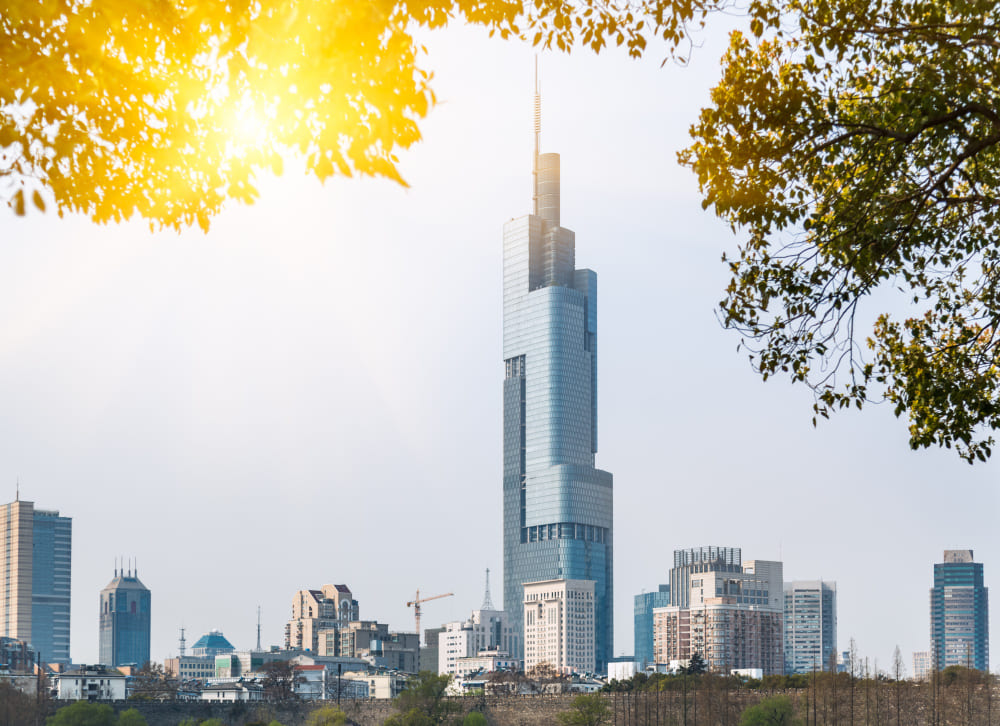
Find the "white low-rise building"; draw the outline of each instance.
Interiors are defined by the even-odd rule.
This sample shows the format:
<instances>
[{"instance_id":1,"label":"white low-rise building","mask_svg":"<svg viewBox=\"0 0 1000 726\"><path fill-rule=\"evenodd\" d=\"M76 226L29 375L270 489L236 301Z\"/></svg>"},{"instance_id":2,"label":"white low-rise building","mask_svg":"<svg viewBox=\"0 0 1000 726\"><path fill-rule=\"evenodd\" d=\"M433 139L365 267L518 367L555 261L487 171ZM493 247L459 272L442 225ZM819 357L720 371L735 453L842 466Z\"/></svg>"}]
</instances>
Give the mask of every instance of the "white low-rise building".
<instances>
[{"instance_id":1,"label":"white low-rise building","mask_svg":"<svg viewBox=\"0 0 1000 726\"><path fill-rule=\"evenodd\" d=\"M454 675L459 679L478 673L491 673L497 671L521 671L521 659L514 658L504 651L492 650L483 650L473 656L454 659L454 665L455 671Z\"/></svg>"},{"instance_id":2,"label":"white low-rise building","mask_svg":"<svg viewBox=\"0 0 1000 726\"><path fill-rule=\"evenodd\" d=\"M406 687L407 680L405 675L397 672L378 673L350 672L342 674L342 687L346 688L344 681L350 680L363 682L368 684L368 693L366 697L380 699L391 699L397 697Z\"/></svg>"},{"instance_id":3,"label":"white low-rise building","mask_svg":"<svg viewBox=\"0 0 1000 726\"><path fill-rule=\"evenodd\" d=\"M126 699L126 676L116 669L98 665L99 666L86 666L53 676L57 682L57 692L59 700L117 701Z\"/></svg>"},{"instance_id":4,"label":"white low-rise building","mask_svg":"<svg viewBox=\"0 0 1000 726\"><path fill-rule=\"evenodd\" d=\"M468 619L446 623L438 637L438 674L462 675L458 669L458 660L475 657L480 652L486 650L495 650L507 653L512 653L516 642L513 631L504 612L491 609L474 610Z\"/></svg>"},{"instance_id":5,"label":"white low-rise building","mask_svg":"<svg viewBox=\"0 0 1000 726\"><path fill-rule=\"evenodd\" d=\"M212 702L254 702L263 700L263 688L259 683L251 682L238 682L216 683L207 686L201 690L201 700Z\"/></svg>"}]
</instances>

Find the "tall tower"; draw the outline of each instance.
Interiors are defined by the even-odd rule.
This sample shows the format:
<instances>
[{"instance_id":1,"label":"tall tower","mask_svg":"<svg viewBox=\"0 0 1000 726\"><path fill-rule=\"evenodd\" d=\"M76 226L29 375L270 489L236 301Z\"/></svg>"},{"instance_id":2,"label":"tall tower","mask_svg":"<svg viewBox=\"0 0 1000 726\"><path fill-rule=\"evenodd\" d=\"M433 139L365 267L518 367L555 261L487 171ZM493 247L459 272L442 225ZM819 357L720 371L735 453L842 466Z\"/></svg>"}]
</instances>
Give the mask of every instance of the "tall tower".
<instances>
[{"instance_id":1,"label":"tall tower","mask_svg":"<svg viewBox=\"0 0 1000 726\"><path fill-rule=\"evenodd\" d=\"M943 562L934 565L934 585L930 592L931 638L931 655L933 668L939 670L954 664L987 671L989 666L988 590L984 585L983 564L973 562L973 550L944 550Z\"/></svg>"},{"instance_id":2,"label":"tall tower","mask_svg":"<svg viewBox=\"0 0 1000 726\"><path fill-rule=\"evenodd\" d=\"M503 295L504 299L503 352L505 375L503 386L503 475L504 609L517 639L516 654L523 657L523 583L558 579L595 580L596 669L603 671L613 648L612 474L595 468L597 441L597 275L592 270L575 270L575 233L560 224L560 155L539 153L540 103L536 80L533 212L504 225Z\"/></svg>"},{"instance_id":3,"label":"tall tower","mask_svg":"<svg viewBox=\"0 0 1000 726\"><path fill-rule=\"evenodd\" d=\"M72 518L59 516L59 512L35 509L33 502L18 499L0 507L0 636L10 637L31 643L43 663L70 663L70 614Z\"/></svg>"},{"instance_id":4,"label":"tall tower","mask_svg":"<svg viewBox=\"0 0 1000 726\"><path fill-rule=\"evenodd\" d=\"M808 674L815 670L836 670L837 640L837 595L836 582L817 580L813 581L794 581L784 583L784 653L786 674Z\"/></svg>"},{"instance_id":5,"label":"tall tower","mask_svg":"<svg viewBox=\"0 0 1000 726\"><path fill-rule=\"evenodd\" d=\"M151 606L151 594L131 568L127 572L124 568L115 572L115 578L100 592L99 638L99 657L101 665L114 666L133 664L142 667L150 660Z\"/></svg>"}]
</instances>

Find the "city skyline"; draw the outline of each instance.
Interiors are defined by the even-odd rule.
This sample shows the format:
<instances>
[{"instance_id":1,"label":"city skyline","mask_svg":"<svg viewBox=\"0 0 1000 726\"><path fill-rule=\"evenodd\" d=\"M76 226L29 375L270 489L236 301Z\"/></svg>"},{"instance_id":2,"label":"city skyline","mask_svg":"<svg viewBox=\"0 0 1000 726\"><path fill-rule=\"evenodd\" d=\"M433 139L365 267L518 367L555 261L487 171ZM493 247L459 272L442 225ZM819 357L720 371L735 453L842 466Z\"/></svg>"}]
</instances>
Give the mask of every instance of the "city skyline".
<instances>
[{"instance_id":1,"label":"city skyline","mask_svg":"<svg viewBox=\"0 0 1000 726\"><path fill-rule=\"evenodd\" d=\"M401 158L409 190L366 180L335 180L324 187L298 180L292 164L282 179L265 182L255 207L227 209L208 233L149 235L141 223L104 227L51 215L0 219L5 245L0 277L0 384L6 405L0 453L11 500L20 475L23 495L73 517L73 660L96 661L93 608L112 557L128 542L156 599L152 653L157 660L176 652L180 627L199 633L218 627L240 648L256 642L256 605L262 606L265 644L280 644L291 592L316 582L347 582L378 620L412 630L412 591L457 594L426 606L424 625L462 619L481 599L483 567L500 574L500 363L499 221L529 211L531 49L458 31L428 38L441 103L424 126L425 142ZM615 472L615 654L630 652L633 595L666 581L654 553L703 542L733 543L758 557L784 561L787 579L827 577L838 582L840 648L853 635L861 652L887 665L896 642L904 652L927 649L927 574L943 548L969 547L990 570L1000 550L986 523L998 508L995 462L970 468L946 451L910 452L905 427L885 406L810 426L810 393L777 381L763 386L712 313L726 276L719 253L731 247L732 234L701 208L693 176L675 166L673 156L711 86L725 39L708 38L688 69L583 53L542 58L547 146L563 154L563 217L581 233L578 265L601 272L600 457ZM338 536L356 546L341 559L307 548L285 565L283 543L319 538L334 511L364 514L338 523ZM262 553L219 577L206 547L231 532ZM899 548L905 542L897 582L890 588L855 563ZM396 541L410 555L403 578L392 574L375 553ZM712 522L695 516L711 501ZM891 613L894 631L875 627ZM459 551L459 534L477 547Z\"/></svg>"}]
</instances>

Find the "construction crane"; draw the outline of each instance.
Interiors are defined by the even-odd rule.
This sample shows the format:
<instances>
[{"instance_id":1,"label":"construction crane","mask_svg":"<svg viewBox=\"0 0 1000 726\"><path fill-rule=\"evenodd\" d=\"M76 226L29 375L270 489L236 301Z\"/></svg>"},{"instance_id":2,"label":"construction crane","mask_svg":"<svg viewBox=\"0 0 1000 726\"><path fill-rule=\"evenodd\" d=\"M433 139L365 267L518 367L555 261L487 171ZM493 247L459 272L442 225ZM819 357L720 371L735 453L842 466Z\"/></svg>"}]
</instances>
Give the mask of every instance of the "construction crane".
<instances>
[{"instance_id":1,"label":"construction crane","mask_svg":"<svg viewBox=\"0 0 1000 726\"><path fill-rule=\"evenodd\" d=\"M421 603L446 597L453 596L455 593L449 593L423 598L420 597L419 588L416 592L415 599L407 602L407 607L413 607L415 614L416 630L418 637L418 645L422 638L420 629L421 609Z\"/></svg>"}]
</instances>

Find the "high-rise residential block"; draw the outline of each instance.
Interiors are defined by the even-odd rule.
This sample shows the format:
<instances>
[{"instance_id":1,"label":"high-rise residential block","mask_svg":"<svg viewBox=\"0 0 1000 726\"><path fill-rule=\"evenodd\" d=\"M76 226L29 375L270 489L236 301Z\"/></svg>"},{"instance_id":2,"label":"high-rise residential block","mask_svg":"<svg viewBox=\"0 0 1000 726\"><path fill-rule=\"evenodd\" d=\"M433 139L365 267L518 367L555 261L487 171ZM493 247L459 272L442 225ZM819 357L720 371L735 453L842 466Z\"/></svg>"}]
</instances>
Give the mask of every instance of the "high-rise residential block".
<instances>
[{"instance_id":1,"label":"high-rise residential block","mask_svg":"<svg viewBox=\"0 0 1000 726\"><path fill-rule=\"evenodd\" d=\"M788 582L784 584L784 648L785 668L786 674L800 674L833 669L836 673L837 641L837 596L836 583L817 580Z\"/></svg>"},{"instance_id":2,"label":"high-rise residential block","mask_svg":"<svg viewBox=\"0 0 1000 726\"><path fill-rule=\"evenodd\" d=\"M597 429L597 275L591 270L575 268L575 234L560 221L560 155L539 153L536 124L533 212L505 223L503 239L503 490L504 608L516 633L523 634L524 583L558 579L594 581L597 668L602 671L613 650L613 475L596 468ZM523 644L518 642L514 656L523 654Z\"/></svg>"},{"instance_id":3,"label":"high-rise residential block","mask_svg":"<svg viewBox=\"0 0 1000 726\"><path fill-rule=\"evenodd\" d=\"M292 617L285 627L285 649L308 650L318 654L339 655L339 629L349 622L359 620L359 605L346 585L325 584L318 590L300 590L294 594L292 604Z\"/></svg>"},{"instance_id":4,"label":"high-rise residential block","mask_svg":"<svg viewBox=\"0 0 1000 726\"><path fill-rule=\"evenodd\" d=\"M660 585L657 591L642 593L634 597L634 659L641 669L654 662L653 635L653 608L670 606L670 590L669 585Z\"/></svg>"},{"instance_id":5,"label":"high-rise residential block","mask_svg":"<svg viewBox=\"0 0 1000 726\"><path fill-rule=\"evenodd\" d=\"M525 671L529 673L537 667L546 665L561 673L593 673L596 665L596 606L595 583L590 581L560 579L524 584L523 618L524 624Z\"/></svg>"},{"instance_id":6,"label":"high-rise residential block","mask_svg":"<svg viewBox=\"0 0 1000 726\"><path fill-rule=\"evenodd\" d=\"M100 593L99 638L99 657L102 665L115 667L131 663L142 668L150 659L151 615L151 593L138 578L134 570L116 570L115 576Z\"/></svg>"},{"instance_id":7,"label":"high-rise residential block","mask_svg":"<svg viewBox=\"0 0 1000 726\"><path fill-rule=\"evenodd\" d=\"M780 674L784 671L783 650L783 622L782 562L761 560L740 562L740 550L733 548L702 548L698 550L680 550L675 553L675 568L671 571L670 606L654 609L654 657L657 664L688 660L697 652L712 672L728 673L736 669L760 669L765 674Z\"/></svg>"},{"instance_id":8,"label":"high-rise residential block","mask_svg":"<svg viewBox=\"0 0 1000 726\"><path fill-rule=\"evenodd\" d=\"M931 656L934 668L939 670L952 665L960 665L984 671L989 669L988 588L984 587L983 564L974 562L972 550L944 550L943 562L934 565L934 585L930 592Z\"/></svg>"},{"instance_id":9,"label":"high-rise residential block","mask_svg":"<svg viewBox=\"0 0 1000 726\"><path fill-rule=\"evenodd\" d=\"M70 612L72 520L54 511L35 509L33 502L18 500L0 507L0 635L31 643L41 661L48 663L70 663Z\"/></svg>"},{"instance_id":10,"label":"high-rise residential block","mask_svg":"<svg viewBox=\"0 0 1000 726\"><path fill-rule=\"evenodd\" d=\"M919 681L924 681L929 679L932 672L932 661L930 651L916 651L912 653L913 665L913 679Z\"/></svg>"}]
</instances>

